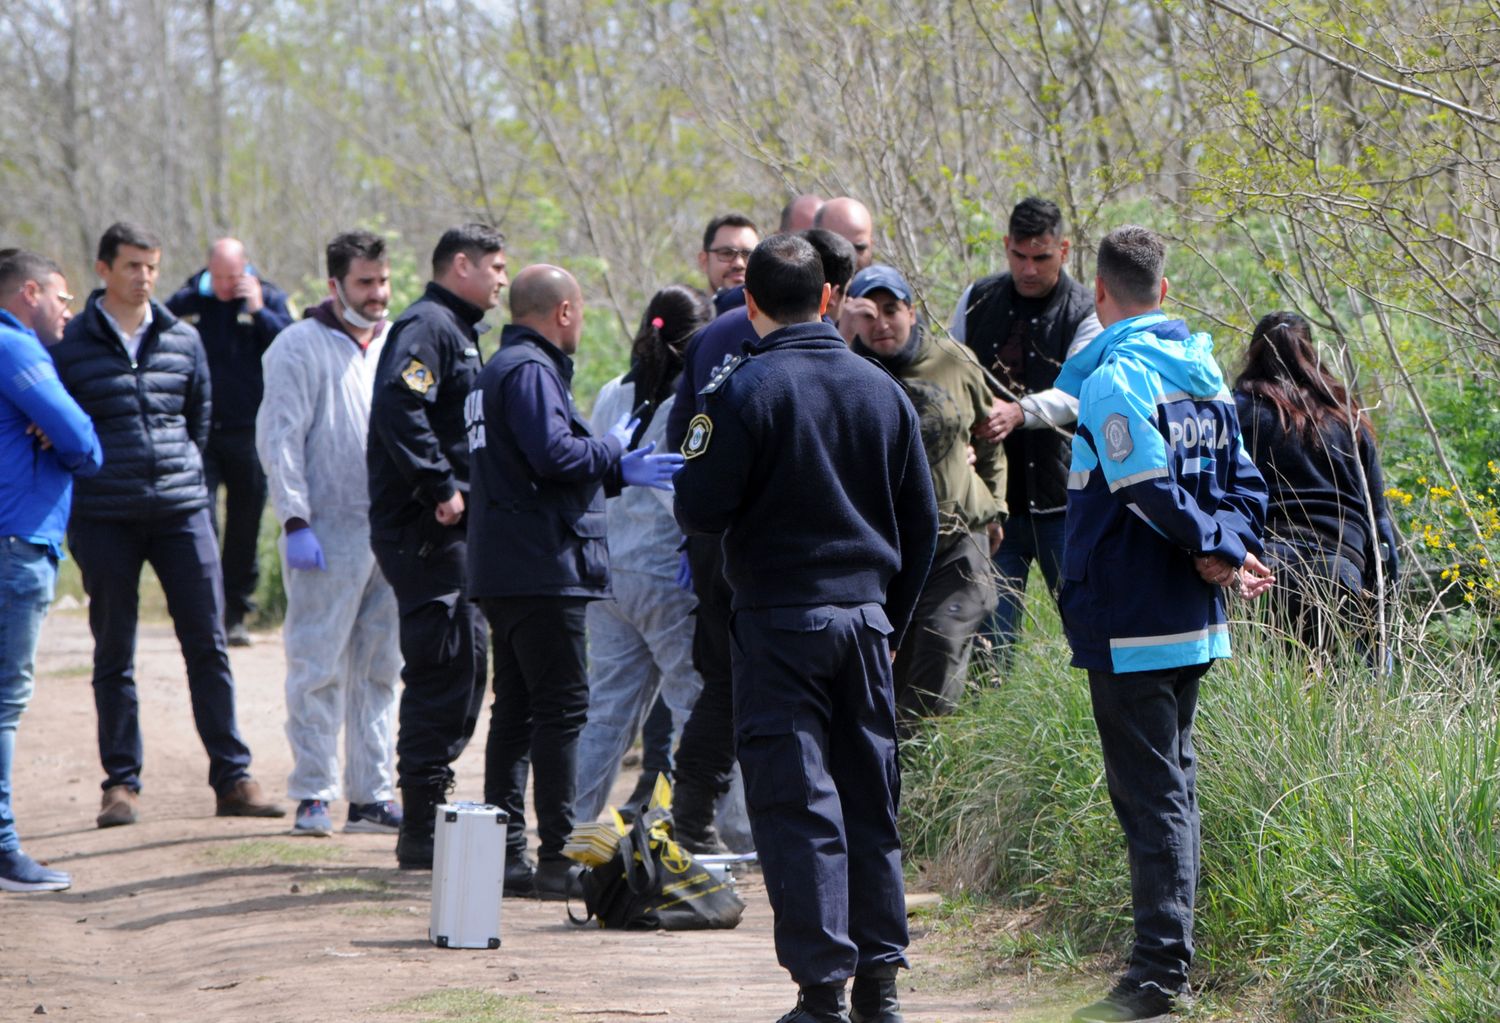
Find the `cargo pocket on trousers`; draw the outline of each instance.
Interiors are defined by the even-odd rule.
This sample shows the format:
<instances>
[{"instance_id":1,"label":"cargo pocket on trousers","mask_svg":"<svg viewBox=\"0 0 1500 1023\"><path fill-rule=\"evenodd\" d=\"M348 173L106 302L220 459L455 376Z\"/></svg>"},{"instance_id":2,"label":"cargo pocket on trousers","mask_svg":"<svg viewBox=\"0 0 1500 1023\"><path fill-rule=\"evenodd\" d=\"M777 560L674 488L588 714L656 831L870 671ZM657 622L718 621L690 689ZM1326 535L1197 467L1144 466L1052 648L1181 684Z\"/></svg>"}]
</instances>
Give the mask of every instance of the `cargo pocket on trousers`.
<instances>
[{"instance_id":1,"label":"cargo pocket on trousers","mask_svg":"<svg viewBox=\"0 0 1500 1023\"><path fill-rule=\"evenodd\" d=\"M766 717L741 723L738 730L738 756L744 777L747 808L753 812L789 806L805 806L808 801L808 759L810 739L797 730L792 717Z\"/></svg>"}]
</instances>

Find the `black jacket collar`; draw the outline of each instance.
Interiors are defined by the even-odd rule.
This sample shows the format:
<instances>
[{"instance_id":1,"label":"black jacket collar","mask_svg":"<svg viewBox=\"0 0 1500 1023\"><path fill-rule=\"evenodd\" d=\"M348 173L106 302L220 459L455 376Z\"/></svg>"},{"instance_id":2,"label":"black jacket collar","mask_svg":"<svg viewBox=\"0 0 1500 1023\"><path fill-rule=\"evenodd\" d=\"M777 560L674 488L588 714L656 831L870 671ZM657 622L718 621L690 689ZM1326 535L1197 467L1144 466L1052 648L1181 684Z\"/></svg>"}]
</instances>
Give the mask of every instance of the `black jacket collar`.
<instances>
[{"instance_id":1,"label":"black jacket collar","mask_svg":"<svg viewBox=\"0 0 1500 1023\"><path fill-rule=\"evenodd\" d=\"M574 360L534 329L524 325L508 324L501 329L500 345L502 350L520 344L531 344L549 357L564 380L570 384L574 373Z\"/></svg>"},{"instance_id":2,"label":"black jacket collar","mask_svg":"<svg viewBox=\"0 0 1500 1023\"><path fill-rule=\"evenodd\" d=\"M435 282L429 281L423 297L443 305L450 310L472 329L478 326L486 314L484 310Z\"/></svg>"}]
</instances>

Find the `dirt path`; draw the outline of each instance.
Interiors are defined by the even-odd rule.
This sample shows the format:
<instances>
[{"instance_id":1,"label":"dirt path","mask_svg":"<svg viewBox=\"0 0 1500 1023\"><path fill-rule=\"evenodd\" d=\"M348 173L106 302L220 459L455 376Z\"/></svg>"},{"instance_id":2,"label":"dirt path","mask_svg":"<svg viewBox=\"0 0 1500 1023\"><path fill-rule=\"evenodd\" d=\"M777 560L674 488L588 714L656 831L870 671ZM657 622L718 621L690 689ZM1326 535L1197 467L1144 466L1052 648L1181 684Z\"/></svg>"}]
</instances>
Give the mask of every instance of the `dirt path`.
<instances>
[{"instance_id":1,"label":"dirt path","mask_svg":"<svg viewBox=\"0 0 1500 1023\"><path fill-rule=\"evenodd\" d=\"M92 645L82 612L60 611L49 617L38 655L38 694L21 725L16 762L16 811L28 852L74 874L75 888L59 895L0 895L0 1020L18 1020L42 1011L54 1019L306 1023L341 1021L465 1020L474 1023L651 1019L770 1023L789 1007L794 990L773 957L770 910L757 876L740 883L749 907L738 930L703 934L623 934L569 927L558 904L505 899L502 948L496 951L441 951L426 942L430 876L395 869L392 836L339 834L330 840L286 838L287 821L217 819L206 779L206 759L191 724L181 658L169 625L143 627L137 666L147 756L141 822L125 829L96 830L99 773L89 672ZM947 1023L1052 1018L1017 981L965 981L920 934L912 949L914 969L904 977L910 1023ZM233 652L242 729L256 756L254 772L270 792L281 794L291 761L283 734L283 656L277 636L262 636L257 647ZM477 798L482 785L482 741L471 745L459 765L458 798Z\"/></svg>"}]
</instances>

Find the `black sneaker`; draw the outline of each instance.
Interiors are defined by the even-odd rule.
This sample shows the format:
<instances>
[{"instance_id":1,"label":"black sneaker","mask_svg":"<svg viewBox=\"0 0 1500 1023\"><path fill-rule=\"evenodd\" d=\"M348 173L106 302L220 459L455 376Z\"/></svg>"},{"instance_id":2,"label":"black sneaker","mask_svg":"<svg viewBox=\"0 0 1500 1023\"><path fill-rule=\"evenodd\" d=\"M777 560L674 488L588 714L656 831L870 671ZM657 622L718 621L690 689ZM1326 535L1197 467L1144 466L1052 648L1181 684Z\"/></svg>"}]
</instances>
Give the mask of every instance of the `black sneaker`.
<instances>
[{"instance_id":1,"label":"black sneaker","mask_svg":"<svg viewBox=\"0 0 1500 1023\"><path fill-rule=\"evenodd\" d=\"M1155 984L1140 985L1133 981L1121 979L1105 998L1078 1010L1071 1016L1073 1023L1145 1023L1149 1021L1164 1020L1171 1014L1176 998Z\"/></svg>"}]
</instances>

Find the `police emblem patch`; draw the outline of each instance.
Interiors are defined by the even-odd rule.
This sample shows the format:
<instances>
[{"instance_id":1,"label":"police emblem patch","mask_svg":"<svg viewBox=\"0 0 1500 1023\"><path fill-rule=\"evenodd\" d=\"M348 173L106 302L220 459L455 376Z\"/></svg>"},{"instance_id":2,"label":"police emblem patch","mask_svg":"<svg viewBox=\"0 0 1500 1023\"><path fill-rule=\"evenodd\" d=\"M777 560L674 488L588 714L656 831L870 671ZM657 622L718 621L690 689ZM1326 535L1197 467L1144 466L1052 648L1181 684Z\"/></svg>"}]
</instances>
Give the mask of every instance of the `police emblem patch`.
<instances>
[{"instance_id":1,"label":"police emblem patch","mask_svg":"<svg viewBox=\"0 0 1500 1023\"><path fill-rule=\"evenodd\" d=\"M425 396L435 382L432 372L421 362L413 357L401 374L401 378L412 391Z\"/></svg>"},{"instance_id":2,"label":"police emblem patch","mask_svg":"<svg viewBox=\"0 0 1500 1023\"><path fill-rule=\"evenodd\" d=\"M708 416L700 413L690 421L688 429L681 451L686 460L698 457L706 451L712 434L713 424Z\"/></svg>"},{"instance_id":3,"label":"police emblem patch","mask_svg":"<svg viewBox=\"0 0 1500 1023\"><path fill-rule=\"evenodd\" d=\"M1112 460L1118 462L1127 458L1133 452L1133 442L1128 421L1123 415L1117 413L1109 415L1104 422L1102 430L1105 443L1105 453Z\"/></svg>"}]
</instances>

